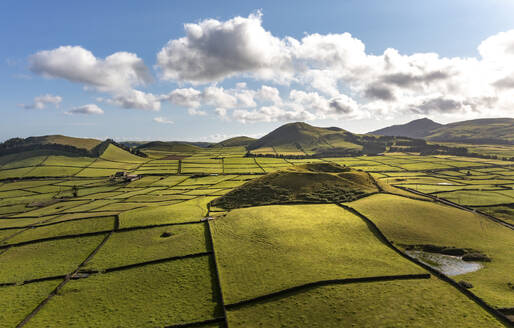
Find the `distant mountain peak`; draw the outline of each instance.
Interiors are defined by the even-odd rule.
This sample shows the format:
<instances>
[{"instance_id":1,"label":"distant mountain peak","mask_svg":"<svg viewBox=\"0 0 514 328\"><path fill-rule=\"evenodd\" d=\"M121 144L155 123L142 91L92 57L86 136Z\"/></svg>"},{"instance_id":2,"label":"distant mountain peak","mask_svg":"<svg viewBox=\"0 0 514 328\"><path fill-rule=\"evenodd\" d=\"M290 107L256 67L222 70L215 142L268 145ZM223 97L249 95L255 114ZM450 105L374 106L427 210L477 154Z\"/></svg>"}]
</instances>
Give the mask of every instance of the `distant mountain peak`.
<instances>
[{"instance_id":1,"label":"distant mountain peak","mask_svg":"<svg viewBox=\"0 0 514 328\"><path fill-rule=\"evenodd\" d=\"M385 128L369 132L369 134L389 136L401 136L415 138L422 138L430 135L430 132L442 126L443 125L432 120L426 117L414 120L409 122L405 124L397 125L390 126Z\"/></svg>"},{"instance_id":2,"label":"distant mountain peak","mask_svg":"<svg viewBox=\"0 0 514 328\"><path fill-rule=\"evenodd\" d=\"M430 141L447 142L456 142L478 144L513 144L514 140L514 118L485 118L456 122L443 125L435 122L426 117L418 119L405 124L391 126L371 132L369 134L389 136L400 136L414 138L423 138Z\"/></svg>"}]
</instances>

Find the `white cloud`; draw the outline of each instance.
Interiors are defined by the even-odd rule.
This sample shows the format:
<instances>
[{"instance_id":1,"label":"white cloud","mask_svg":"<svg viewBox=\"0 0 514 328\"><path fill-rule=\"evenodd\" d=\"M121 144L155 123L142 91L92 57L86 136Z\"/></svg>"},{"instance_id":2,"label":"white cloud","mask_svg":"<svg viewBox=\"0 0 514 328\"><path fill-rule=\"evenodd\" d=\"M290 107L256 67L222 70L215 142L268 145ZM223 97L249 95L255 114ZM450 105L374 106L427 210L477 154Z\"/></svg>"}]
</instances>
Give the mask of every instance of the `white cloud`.
<instances>
[{"instance_id":1,"label":"white cloud","mask_svg":"<svg viewBox=\"0 0 514 328\"><path fill-rule=\"evenodd\" d=\"M113 98L104 101L122 108L133 109L140 109L152 111L159 111L161 107L161 97L150 93L145 93L138 90L132 89L117 95L113 96Z\"/></svg>"},{"instance_id":2,"label":"white cloud","mask_svg":"<svg viewBox=\"0 0 514 328\"><path fill-rule=\"evenodd\" d=\"M47 104L54 104L57 109L62 101L62 97L54 95L48 94L40 96L36 97L35 97L32 104L20 104L19 106L25 109L45 109Z\"/></svg>"},{"instance_id":3,"label":"white cloud","mask_svg":"<svg viewBox=\"0 0 514 328\"><path fill-rule=\"evenodd\" d=\"M313 114L307 111L303 110L286 110L279 108L275 106L263 106L258 109L250 111L248 110L235 110L233 113L233 118L243 123L265 122L282 121L301 121L312 120L316 118Z\"/></svg>"},{"instance_id":4,"label":"white cloud","mask_svg":"<svg viewBox=\"0 0 514 328\"><path fill-rule=\"evenodd\" d=\"M78 106L80 107L75 107L66 112L65 113L69 115L79 114L94 115L104 114L104 111L99 107L95 104L86 104L88 105Z\"/></svg>"},{"instance_id":5,"label":"white cloud","mask_svg":"<svg viewBox=\"0 0 514 328\"><path fill-rule=\"evenodd\" d=\"M174 104L182 107L191 108L197 108L201 106L201 92L195 89L191 88L185 88L181 89L176 89L169 93L167 99Z\"/></svg>"},{"instance_id":6,"label":"white cloud","mask_svg":"<svg viewBox=\"0 0 514 328\"><path fill-rule=\"evenodd\" d=\"M201 91L193 88L189 88L175 89L167 95L162 97L162 99L167 99L173 104L191 109L195 109L204 106L209 106L215 108L220 107L230 109L237 107L255 107L256 105L255 100L254 102L255 91L246 89L241 89L239 88L226 90L222 87L210 86L205 88Z\"/></svg>"},{"instance_id":7,"label":"white cloud","mask_svg":"<svg viewBox=\"0 0 514 328\"><path fill-rule=\"evenodd\" d=\"M491 36L485 40L478 46L478 50L480 54L484 60L502 65L507 61L511 61L514 60L514 30L510 30L505 32L501 32L495 35Z\"/></svg>"},{"instance_id":8,"label":"white cloud","mask_svg":"<svg viewBox=\"0 0 514 328\"><path fill-rule=\"evenodd\" d=\"M133 89L136 86L142 86L154 81L149 69L137 55L129 52L117 52L103 59L95 57L92 52L79 46L62 46L52 50L46 50L35 53L29 59L31 72L52 78L61 78L72 82L84 84L85 88L111 93L112 99L105 100L111 104L124 108L130 108L159 111L160 107L160 98L152 94Z\"/></svg>"},{"instance_id":9,"label":"white cloud","mask_svg":"<svg viewBox=\"0 0 514 328\"><path fill-rule=\"evenodd\" d=\"M193 108L189 108L188 110L188 114L192 116L206 116L207 114L207 112L206 111L200 110Z\"/></svg>"},{"instance_id":10,"label":"white cloud","mask_svg":"<svg viewBox=\"0 0 514 328\"><path fill-rule=\"evenodd\" d=\"M226 118L227 114L227 110L224 108L217 108L216 107L215 112L218 116L222 118Z\"/></svg>"},{"instance_id":11,"label":"white cloud","mask_svg":"<svg viewBox=\"0 0 514 328\"><path fill-rule=\"evenodd\" d=\"M36 53L29 57L30 70L41 75L54 78L62 78L73 82L77 82L95 88L102 91L125 90L136 85L143 85L153 81L152 75L143 61L135 54L127 52L117 52L103 59L95 57L92 52L79 46L62 46L52 50L45 50Z\"/></svg>"},{"instance_id":12,"label":"white cloud","mask_svg":"<svg viewBox=\"0 0 514 328\"><path fill-rule=\"evenodd\" d=\"M154 94L137 90L153 81L152 75L142 59L133 53L117 52L105 58L98 58L92 52L79 46L64 46L51 50L40 51L30 57L30 68L33 72L49 77L60 78L83 84L86 88L108 93L110 97L104 101L119 107L158 111L163 100L187 109L190 115L206 115L213 112L222 119L232 118L244 122L333 118L338 119L400 117L404 115L424 115L432 113L463 117L512 115L514 92L514 30L503 32L489 37L478 45L479 57L443 57L434 52L405 55L392 47L379 54L367 53L365 43L348 33L334 34L306 34L301 38L277 37L263 27L261 11L245 17L236 17L226 20L207 19L184 26L185 33L183 37L169 41L158 53L156 66L162 79L177 82L180 87L165 95ZM44 108L48 102L34 100L34 105L21 105L26 108ZM235 85L231 88L221 86L221 82L230 77Z\"/></svg>"},{"instance_id":13,"label":"white cloud","mask_svg":"<svg viewBox=\"0 0 514 328\"><path fill-rule=\"evenodd\" d=\"M262 28L261 13L257 12L246 18L239 16L223 22L213 19L207 19L195 24L184 24L186 36L179 39L169 41L157 55L158 66L161 70L163 79L199 83L218 81L237 74L248 73L258 77L269 78L275 75L275 69L285 70L290 60L285 41L273 36L270 32Z\"/></svg>"},{"instance_id":14,"label":"white cloud","mask_svg":"<svg viewBox=\"0 0 514 328\"><path fill-rule=\"evenodd\" d=\"M265 85L262 85L260 89L257 93L257 97L263 101L267 101L273 104L277 104L277 105L282 103L282 100L280 96L279 90L273 87Z\"/></svg>"},{"instance_id":15,"label":"white cloud","mask_svg":"<svg viewBox=\"0 0 514 328\"><path fill-rule=\"evenodd\" d=\"M164 124L174 124L174 122L173 121L163 117L155 117L153 120L154 122Z\"/></svg>"},{"instance_id":16,"label":"white cloud","mask_svg":"<svg viewBox=\"0 0 514 328\"><path fill-rule=\"evenodd\" d=\"M231 100L228 105L202 99L202 91L197 91L187 107L198 108L205 106L220 107L229 110L234 109L233 116L244 121L270 120L312 116L319 120L328 117L398 117L408 114L438 113L448 115L499 115L512 112L511 101L514 95L514 30L496 34L483 41L478 47L480 57L442 57L435 52L406 55L391 47L378 55L367 53L365 43L348 33L336 34L308 34L299 39L289 37L279 38L262 27L262 14L258 12L247 17L237 17L224 21L209 19L193 24L185 24L185 37L169 41L158 54L157 59L163 79L195 84L219 82L227 78L241 78L289 85L294 84L296 89L305 93L292 95L295 90L291 89L289 100L281 99L277 89L271 86L262 85L260 89L249 90L245 81L237 83L236 88L222 91L235 97L237 102Z\"/></svg>"}]
</instances>

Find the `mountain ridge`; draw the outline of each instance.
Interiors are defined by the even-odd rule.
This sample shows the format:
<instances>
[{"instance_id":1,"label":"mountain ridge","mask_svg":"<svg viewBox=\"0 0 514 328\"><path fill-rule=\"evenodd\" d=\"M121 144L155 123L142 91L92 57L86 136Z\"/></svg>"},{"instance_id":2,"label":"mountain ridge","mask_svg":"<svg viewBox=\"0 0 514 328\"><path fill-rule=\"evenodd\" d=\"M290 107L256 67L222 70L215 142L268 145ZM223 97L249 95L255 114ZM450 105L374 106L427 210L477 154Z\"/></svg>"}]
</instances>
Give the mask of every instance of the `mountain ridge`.
<instances>
[{"instance_id":1,"label":"mountain ridge","mask_svg":"<svg viewBox=\"0 0 514 328\"><path fill-rule=\"evenodd\" d=\"M439 124L427 118L407 122L406 124L394 125L370 132L367 134L374 135L401 136L413 138L421 138L428 141L439 142L452 142L476 144L514 144L514 118L491 118L477 119L455 122L447 124Z\"/></svg>"}]
</instances>

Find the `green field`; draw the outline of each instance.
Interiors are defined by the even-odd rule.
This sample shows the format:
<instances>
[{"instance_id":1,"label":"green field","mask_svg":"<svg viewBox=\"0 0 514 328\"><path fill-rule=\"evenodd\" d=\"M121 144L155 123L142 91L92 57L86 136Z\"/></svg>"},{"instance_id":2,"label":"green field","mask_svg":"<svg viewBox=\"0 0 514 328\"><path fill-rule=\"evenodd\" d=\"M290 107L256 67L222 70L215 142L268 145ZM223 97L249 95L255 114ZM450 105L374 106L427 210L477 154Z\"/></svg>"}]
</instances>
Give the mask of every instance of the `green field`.
<instances>
[{"instance_id":1,"label":"green field","mask_svg":"<svg viewBox=\"0 0 514 328\"><path fill-rule=\"evenodd\" d=\"M508 286L512 279L510 272L514 272L514 260L512 256L512 245L514 245L514 235L510 229L490 221L479 215L451 207L430 202L416 200L390 195L375 195L348 204L373 221L389 240L401 245L412 245L427 244L441 246L450 246L462 248L470 248L484 253L491 258L491 262L483 263L484 267L480 270L456 277L471 282L474 286L472 291L492 305L499 307L514 307L514 299L511 294L513 290Z\"/></svg>"},{"instance_id":2,"label":"green field","mask_svg":"<svg viewBox=\"0 0 514 328\"><path fill-rule=\"evenodd\" d=\"M305 205L285 206L256 207L231 211L227 216L212 221L212 226L216 256L219 266L220 277L225 303L232 303L318 280L402 274L419 273L424 271L399 256L379 241L361 219L335 205Z\"/></svg>"},{"instance_id":3,"label":"green field","mask_svg":"<svg viewBox=\"0 0 514 328\"><path fill-rule=\"evenodd\" d=\"M85 237L42 242L9 248L9 249L0 255L0 264L2 268L0 272L0 283L21 282L27 280L54 276L65 275L73 271L98 245L105 236L101 235L99 236Z\"/></svg>"},{"instance_id":4,"label":"green field","mask_svg":"<svg viewBox=\"0 0 514 328\"><path fill-rule=\"evenodd\" d=\"M182 143L155 142L139 148L149 157L141 157L110 144L99 157L67 156L46 151L33 151L0 157L0 327L15 327L45 299L50 298L27 323L26 327L147 327L163 327L184 324L207 328L239 327L496 327L501 323L451 285L436 278L340 283L308 288L302 285L329 280L422 274L428 272L397 253L382 241L376 231L357 215L334 203L343 202L366 216L399 248L423 244L469 248L482 252L491 258L480 270L454 277L474 284L470 291L495 308L514 308L512 247L514 243L512 230L476 213L439 204L434 200L448 200L489 214L510 223L514 223L514 175L512 163L500 160L396 153L379 156L306 158L245 157L246 149L240 145L203 147ZM299 148L285 145L262 146L251 151L260 154L306 155L316 152L309 140L320 138L310 129L302 138ZM335 131L321 135L322 150L342 148L360 150L359 146L347 141L345 132ZM83 141L56 137L57 141L91 150L96 144L96 140ZM142 175L140 180L127 182L109 177L119 171ZM55 296L50 293L63 281L63 287ZM230 206L223 208L221 199L231 199ZM348 166L341 171L332 171L338 165ZM70 280L62 281L72 273L76 273ZM233 304L241 301L249 301L241 306Z\"/></svg>"},{"instance_id":5,"label":"green field","mask_svg":"<svg viewBox=\"0 0 514 328\"><path fill-rule=\"evenodd\" d=\"M227 314L232 327L268 327L275 326L276 322L281 322L280 327L317 327L321 328L356 327L482 327L503 327L494 318L474 303L451 287L436 279L423 281L379 282L320 287L286 297L277 297L265 302L261 302L235 310L229 310Z\"/></svg>"},{"instance_id":6,"label":"green field","mask_svg":"<svg viewBox=\"0 0 514 328\"><path fill-rule=\"evenodd\" d=\"M187 259L178 262L172 262L150 265L125 271L94 275L86 279L73 281L67 284L32 320L28 326L41 327L57 324L58 326L75 327L95 326L100 327L143 327L147 326L158 327L201 321L218 317L221 313L210 267L212 266L211 260L207 257Z\"/></svg>"}]
</instances>

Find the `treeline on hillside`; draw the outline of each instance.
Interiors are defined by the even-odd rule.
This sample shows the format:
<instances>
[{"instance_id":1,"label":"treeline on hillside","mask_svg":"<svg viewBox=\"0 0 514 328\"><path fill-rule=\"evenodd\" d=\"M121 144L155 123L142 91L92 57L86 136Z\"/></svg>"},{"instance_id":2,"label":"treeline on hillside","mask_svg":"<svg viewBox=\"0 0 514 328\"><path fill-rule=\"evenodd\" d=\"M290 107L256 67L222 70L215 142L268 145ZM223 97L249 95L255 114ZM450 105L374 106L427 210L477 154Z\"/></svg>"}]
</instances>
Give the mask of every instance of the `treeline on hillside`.
<instances>
[{"instance_id":1,"label":"treeline on hillside","mask_svg":"<svg viewBox=\"0 0 514 328\"><path fill-rule=\"evenodd\" d=\"M413 139L405 137L379 136L381 137L369 136L364 136L361 138L356 138L353 142L362 146L362 149L337 147L331 148L322 148L314 149L315 153L310 155L300 155L268 154L254 154L248 151L244 157L261 157L274 158L297 159L322 158L325 157L353 157L367 155L371 156L386 152L406 152L419 153L422 155L446 155L463 156L490 159L498 159L508 161L514 161L514 157L504 157L493 155L482 154L471 152L465 147L453 147L435 144L428 144L424 139Z\"/></svg>"},{"instance_id":2,"label":"treeline on hillside","mask_svg":"<svg viewBox=\"0 0 514 328\"><path fill-rule=\"evenodd\" d=\"M480 153L471 152L465 147L452 147L443 145L435 144L429 144L424 140L416 140L416 144L406 145L397 143L389 148L389 152L413 152L420 153L420 155L447 155L462 156L479 158L490 159L498 159L508 161L513 161L514 157L503 157L495 155L479 154Z\"/></svg>"},{"instance_id":3,"label":"treeline on hillside","mask_svg":"<svg viewBox=\"0 0 514 328\"><path fill-rule=\"evenodd\" d=\"M461 138L457 137L449 138L445 136L439 136L429 138L430 141L437 142L445 142L474 144L491 145L489 144L504 145L512 145L514 141L497 138Z\"/></svg>"},{"instance_id":4,"label":"treeline on hillside","mask_svg":"<svg viewBox=\"0 0 514 328\"><path fill-rule=\"evenodd\" d=\"M28 140L21 138L12 138L0 144L0 156L23 152L39 150L46 150L57 155L61 155L81 157L98 157L103 154L106 148L111 144L121 148L135 155L143 157L147 157L147 155L136 149L134 149L118 143L111 139L108 139L102 142L90 150L69 145L53 143L31 143L26 141Z\"/></svg>"}]
</instances>

